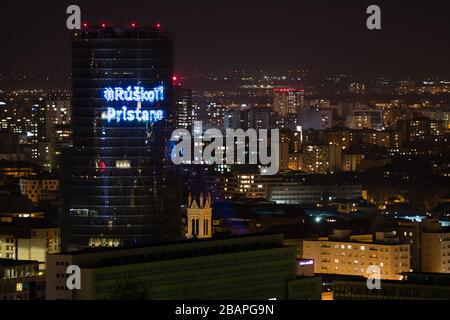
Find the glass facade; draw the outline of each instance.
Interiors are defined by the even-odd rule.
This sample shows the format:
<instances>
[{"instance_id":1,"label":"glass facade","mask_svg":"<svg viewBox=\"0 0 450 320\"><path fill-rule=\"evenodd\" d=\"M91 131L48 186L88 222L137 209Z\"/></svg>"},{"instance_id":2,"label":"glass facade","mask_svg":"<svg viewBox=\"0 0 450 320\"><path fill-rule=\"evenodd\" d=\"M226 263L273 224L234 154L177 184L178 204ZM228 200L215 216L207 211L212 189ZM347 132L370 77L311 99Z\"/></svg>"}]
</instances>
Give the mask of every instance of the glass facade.
<instances>
[{"instance_id":1,"label":"glass facade","mask_svg":"<svg viewBox=\"0 0 450 320\"><path fill-rule=\"evenodd\" d=\"M154 28L88 28L73 33L72 50L72 106L73 148L64 152L61 177L62 211L62 239L64 249L105 246L123 246L154 243L175 240L179 233L179 207L180 185L177 172L169 157L169 141L172 130L174 114L172 79L173 69L173 39L171 33Z\"/></svg>"}]
</instances>

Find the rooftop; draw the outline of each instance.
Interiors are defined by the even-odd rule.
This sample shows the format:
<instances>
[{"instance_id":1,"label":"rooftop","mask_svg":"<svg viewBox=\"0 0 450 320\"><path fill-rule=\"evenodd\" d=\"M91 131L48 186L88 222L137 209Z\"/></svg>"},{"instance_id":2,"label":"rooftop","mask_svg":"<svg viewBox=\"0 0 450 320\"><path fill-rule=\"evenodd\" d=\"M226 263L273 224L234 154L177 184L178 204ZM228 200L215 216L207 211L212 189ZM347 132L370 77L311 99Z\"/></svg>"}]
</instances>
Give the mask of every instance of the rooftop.
<instances>
[{"instance_id":1,"label":"rooftop","mask_svg":"<svg viewBox=\"0 0 450 320\"><path fill-rule=\"evenodd\" d=\"M81 251L55 254L52 256L63 256L82 257L84 263L83 267L93 267L91 268L143 263L156 261L169 260L226 254L278 248L283 248L283 236L278 234L271 235L267 234L263 235L247 235L236 237L226 237L217 239L185 240L167 244L148 246L120 247L116 248L94 248Z\"/></svg>"}]
</instances>

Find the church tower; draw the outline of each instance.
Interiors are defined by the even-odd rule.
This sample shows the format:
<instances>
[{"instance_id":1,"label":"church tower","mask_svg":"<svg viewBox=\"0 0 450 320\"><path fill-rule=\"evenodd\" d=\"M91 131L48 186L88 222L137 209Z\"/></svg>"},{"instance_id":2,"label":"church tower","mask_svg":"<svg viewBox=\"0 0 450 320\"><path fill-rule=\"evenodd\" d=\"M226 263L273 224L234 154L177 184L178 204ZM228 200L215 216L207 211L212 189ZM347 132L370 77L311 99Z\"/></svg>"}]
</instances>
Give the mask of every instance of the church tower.
<instances>
[{"instance_id":1,"label":"church tower","mask_svg":"<svg viewBox=\"0 0 450 320\"><path fill-rule=\"evenodd\" d=\"M199 200L193 199L189 194L187 213L187 231L186 238L189 239L198 238L196 239L211 238L212 236L212 215L211 198L209 194L205 199L201 193Z\"/></svg>"}]
</instances>

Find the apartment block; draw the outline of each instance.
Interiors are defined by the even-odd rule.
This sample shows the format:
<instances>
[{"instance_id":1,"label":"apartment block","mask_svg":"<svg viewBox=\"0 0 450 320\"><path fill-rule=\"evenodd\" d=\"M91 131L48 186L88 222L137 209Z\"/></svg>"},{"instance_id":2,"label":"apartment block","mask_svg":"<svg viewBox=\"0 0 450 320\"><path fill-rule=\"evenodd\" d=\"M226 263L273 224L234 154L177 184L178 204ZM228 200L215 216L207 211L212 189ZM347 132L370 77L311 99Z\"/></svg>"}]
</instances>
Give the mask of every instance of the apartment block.
<instances>
[{"instance_id":1,"label":"apartment block","mask_svg":"<svg viewBox=\"0 0 450 320\"><path fill-rule=\"evenodd\" d=\"M381 279L394 280L399 280L402 278L401 273L410 272L410 248L408 244L382 243L371 243L352 241L347 237L336 237L336 231L332 239L324 240L304 240L302 244L302 259L313 259L315 266L315 272L321 274L328 274L349 275L369 277L369 267L376 266L380 267Z\"/></svg>"}]
</instances>

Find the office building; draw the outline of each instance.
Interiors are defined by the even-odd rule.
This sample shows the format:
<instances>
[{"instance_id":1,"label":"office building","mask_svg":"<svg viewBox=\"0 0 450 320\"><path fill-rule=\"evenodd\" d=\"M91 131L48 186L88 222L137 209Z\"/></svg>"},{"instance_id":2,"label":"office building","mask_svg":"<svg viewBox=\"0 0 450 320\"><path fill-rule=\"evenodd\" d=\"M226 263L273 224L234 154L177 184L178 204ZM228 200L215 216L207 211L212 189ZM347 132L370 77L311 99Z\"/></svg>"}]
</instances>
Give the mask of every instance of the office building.
<instances>
[{"instance_id":1,"label":"office building","mask_svg":"<svg viewBox=\"0 0 450 320\"><path fill-rule=\"evenodd\" d=\"M224 116L224 128L225 130L230 129L236 130L241 128L241 112L240 108L232 108L230 109L225 111Z\"/></svg>"},{"instance_id":2,"label":"office building","mask_svg":"<svg viewBox=\"0 0 450 320\"><path fill-rule=\"evenodd\" d=\"M180 235L180 184L170 157L170 139L175 123L172 82L173 78L173 38L171 33L160 27L133 27L115 28L106 24L99 27L87 27L73 33L72 46L72 80L73 100L72 109L73 147L63 153L61 176L63 247L72 249L105 246L123 246L154 243L178 239Z\"/></svg>"}]
</instances>

